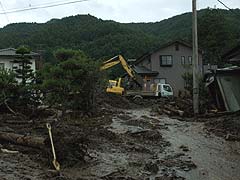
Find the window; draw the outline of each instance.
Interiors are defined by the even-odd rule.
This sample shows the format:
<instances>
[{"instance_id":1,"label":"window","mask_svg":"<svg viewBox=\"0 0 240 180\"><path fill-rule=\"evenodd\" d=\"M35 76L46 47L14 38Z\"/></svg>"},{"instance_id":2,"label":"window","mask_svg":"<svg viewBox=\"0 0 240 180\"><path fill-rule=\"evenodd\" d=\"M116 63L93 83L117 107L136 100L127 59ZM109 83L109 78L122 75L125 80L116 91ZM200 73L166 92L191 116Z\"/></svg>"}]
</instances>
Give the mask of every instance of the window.
<instances>
[{"instance_id":1,"label":"window","mask_svg":"<svg viewBox=\"0 0 240 180\"><path fill-rule=\"evenodd\" d=\"M192 56L188 56L188 64L192 65Z\"/></svg>"},{"instance_id":2,"label":"window","mask_svg":"<svg viewBox=\"0 0 240 180\"><path fill-rule=\"evenodd\" d=\"M178 51L179 51L179 44L175 44L175 50Z\"/></svg>"},{"instance_id":3,"label":"window","mask_svg":"<svg viewBox=\"0 0 240 180\"><path fill-rule=\"evenodd\" d=\"M173 64L172 56L170 55L163 55L161 56L160 57L160 66L172 66Z\"/></svg>"},{"instance_id":4,"label":"window","mask_svg":"<svg viewBox=\"0 0 240 180\"><path fill-rule=\"evenodd\" d=\"M0 69L4 69L5 67L4 63L0 63Z\"/></svg>"},{"instance_id":5,"label":"window","mask_svg":"<svg viewBox=\"0 0 240 180\"><path fill-rule=\"evenodd\" d=\"M17 63L13 63L12 66L13 71L14 70L19 69L19 64Z\"/></svg>"},{"instance_id":6,"label":"window","mask_svg":"<svg viewBox=\"0 0 240 180\"><path fill-rule=\"evenodd\" d=\"M163 85L163 89L168 92L172 92L171 88L167 85Z\"/></svg>"},{"instance_id":7,"label":"window","mask_svg":"<svg viewBox=\"0 0 240 180\"><path fill-rule=\"evenodd\" d=\"M157 84L158 83L162 84L166 84L166 79L164 78L156 78L155 80L154 78L154 83Z\"/></svg>"},{"instance_id":8,"label":"window","mask_svg":"<svg viewBox=\"0 0 240 180\"><path fill-rule=\"evenodd\" d=\"M181 64L184 65L185 63L185 56L181 56Z\"/></svg>"},{"instance_id":9,"label":"window","mask_svg":"<svg viewBox=\"0 0 240 180\"><path fill-rule=\"evenodd\" d=\"M159 81L161 84L166 84L166 79L161 78Z\"/></svg>"}]
</instances>

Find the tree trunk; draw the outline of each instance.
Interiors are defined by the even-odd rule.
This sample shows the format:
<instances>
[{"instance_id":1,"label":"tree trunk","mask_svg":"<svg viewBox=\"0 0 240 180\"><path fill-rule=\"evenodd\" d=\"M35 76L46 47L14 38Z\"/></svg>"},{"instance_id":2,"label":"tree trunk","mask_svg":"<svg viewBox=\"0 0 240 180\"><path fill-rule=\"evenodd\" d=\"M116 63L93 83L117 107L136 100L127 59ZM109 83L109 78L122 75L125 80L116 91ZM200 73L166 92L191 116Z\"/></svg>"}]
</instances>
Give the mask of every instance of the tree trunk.
<instances>
[{"instance_id":1,"label":"tree trunk","mask_svg":"<svg viewBox=\"0 0 240 180\"><path fill-rule=\"evenodd\" d=\"M44 144L45 138L32 136L26 136L18 134L12 133L0 132L0 141L5 141L16 144L26 146L28 146L41 149L45 147L45 142Z\"/></svg>"}]
</instances>

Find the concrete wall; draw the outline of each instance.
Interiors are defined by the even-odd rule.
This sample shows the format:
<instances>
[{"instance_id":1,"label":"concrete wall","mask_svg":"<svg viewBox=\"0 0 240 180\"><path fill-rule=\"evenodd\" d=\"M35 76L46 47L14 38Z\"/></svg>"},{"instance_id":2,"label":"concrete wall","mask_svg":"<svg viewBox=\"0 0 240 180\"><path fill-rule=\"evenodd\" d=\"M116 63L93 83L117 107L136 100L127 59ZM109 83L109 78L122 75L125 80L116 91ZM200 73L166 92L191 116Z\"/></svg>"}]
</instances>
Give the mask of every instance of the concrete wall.
<instances>
[{"instance_id":1,"label":"concrete wall","mask_svg":"<svg viewBox=\"0 0 240 180\"><path fill-rule=\"evenodd\" d=\"M178 95L179 90L184 91L184 81L182 77L182 75L186 72L192 72L192 65L187 64L183 65L181 62L181 57L185 55L185 61L189 62L188 61L188 57L193 55L192 54L192 48L186 46L181 44L178 44L178 51L176 48L175 44L173 44L169 46L161 49L151 54L151 60L149 65L149 59L147 58L138 64L144 66L152 70L153 71L158 71L159 75L153 78L158 79L166 79L166 83L170 84L173 88L174 92L174 95ZM171 67L166 67L160 66L160 56L163 55L172 55L173 63ZM202 56L200 53L199 58L199 70L202 74Z\"/></svg>"}]
</instances>

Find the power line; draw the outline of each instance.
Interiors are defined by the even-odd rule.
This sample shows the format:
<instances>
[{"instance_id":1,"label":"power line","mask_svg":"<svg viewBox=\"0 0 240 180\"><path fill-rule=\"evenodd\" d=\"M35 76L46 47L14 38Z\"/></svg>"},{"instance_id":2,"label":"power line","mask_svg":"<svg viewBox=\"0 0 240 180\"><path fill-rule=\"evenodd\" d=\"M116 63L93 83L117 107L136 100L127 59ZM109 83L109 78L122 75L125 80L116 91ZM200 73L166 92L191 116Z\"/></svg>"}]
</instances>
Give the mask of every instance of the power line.
<instances>
[{"instance_id":1,"label":"power line","mask_svg":"<svg viewBox=\"0 0 240 180\"><path fill-rule=\"evenodd\" d=\"M220 0L216 0L220 3L231 12L239 17L239 14L234 11L232 11L234 10L229 7L224 3Z\"/></svg>"},{"instance_id":2,"label":"power line","mask_svg":"<svg viewBox=\"0 0 240 180\"><path fill-rule=\"evenodd\" d=\"M8 22L9 23L10 23L9 19L5 11L5 9L1 1L0 0L0 5L2 9L4 14L5 14L6 19Z\"/></svg>"},{"instance_id":3,"label":"power line","mask_svg":"<svg viewBox=\"0 0 240 180\"><path fill-rule=\"evenodd\" d=\"M233 10L230 8L225 4L221 1L220 0L216 0L229 10Z\"/></svg>"},{"instance_id":4,"label":"power line","mask_svg":"<svg viewBox=\"0 0 240 180\"><path fill-rule=\"evenodd\" d=\"M31 7L36 7L40 6L51 5L66 2L62 0L61 1L47 2L48 3L34 4L34 5L30 3L30 0L29 1L29 3L27 7L23 7L20 9L27 9ZM19 10L19 8L14 8L10 9L7 9L7 11L12 11Z\"/></svg>"},{"instance_id":5,"label":"power line","mask_svg":"<svg viewBox=\"0 0 240 180\"><path fill-rule=\"evenodd\" d=\"M0 12L0 14L5 14L16 13L26 11L40 9L48 8L53 7L65 5L70 4L78 3L82 2L91 1L89 0L77 0L73 1L67 2L60 1L62 2L58 1L59 3L54 4L50 3L41 4L41 5L27 7L22 9L15 9L5 10L5 12Z\"/></svg>"}]
</instances>

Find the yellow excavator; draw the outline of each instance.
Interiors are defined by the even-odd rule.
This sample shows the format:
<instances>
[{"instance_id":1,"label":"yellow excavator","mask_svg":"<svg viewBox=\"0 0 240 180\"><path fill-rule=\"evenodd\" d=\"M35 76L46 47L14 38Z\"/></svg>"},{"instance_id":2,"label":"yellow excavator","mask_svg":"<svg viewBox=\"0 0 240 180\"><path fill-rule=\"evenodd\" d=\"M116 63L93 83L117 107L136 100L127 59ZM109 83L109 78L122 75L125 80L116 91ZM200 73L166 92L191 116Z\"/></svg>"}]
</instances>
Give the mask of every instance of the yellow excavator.
<instances>
[{"instance_id":1,"label":"yellow excavator","mask_svg":"<svg viewBox=\"0 0 240 180\"><path fill-rule=\"evenodd\" d=\"M103 63L100 69L102 72L102 70L106 70L118 64L121 64L123 68L134 82L139 86L141 86L140 78L138 78L138 76L134 71L128 64L126 60L124 59L122 55L118 55L104 62ZM125 89L121 86L122 78L118 78L118 80L109 80L109 82L108 86L106 90L109 93L111 93L123 95L125 91Z\"/></svg>"}]
</instances>

